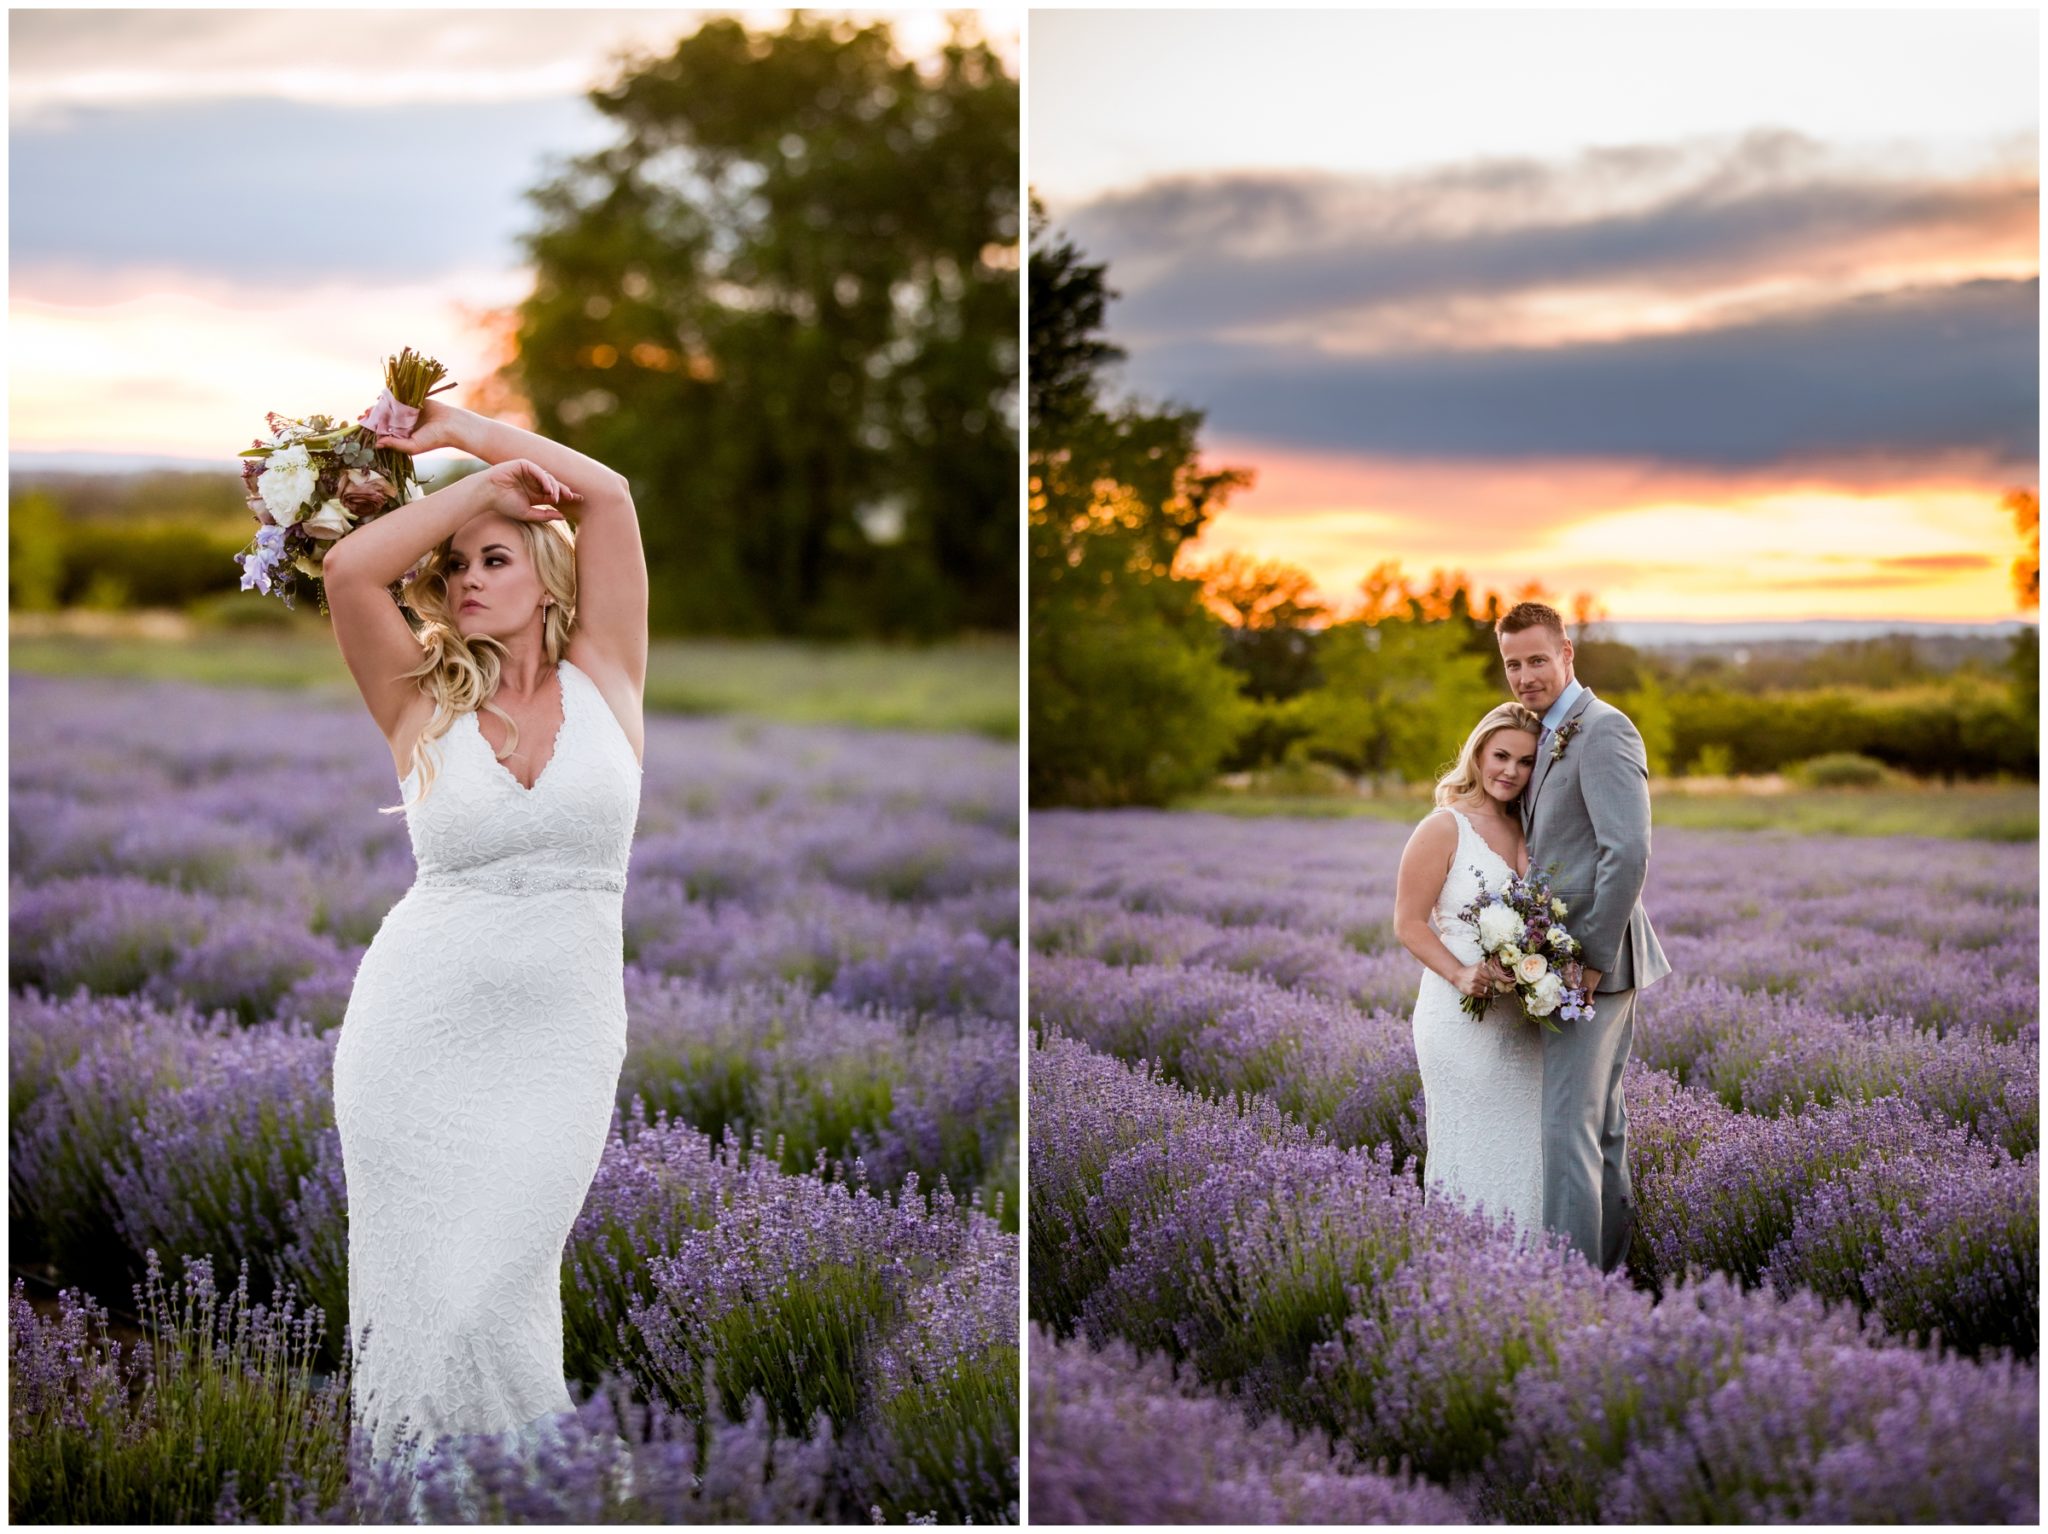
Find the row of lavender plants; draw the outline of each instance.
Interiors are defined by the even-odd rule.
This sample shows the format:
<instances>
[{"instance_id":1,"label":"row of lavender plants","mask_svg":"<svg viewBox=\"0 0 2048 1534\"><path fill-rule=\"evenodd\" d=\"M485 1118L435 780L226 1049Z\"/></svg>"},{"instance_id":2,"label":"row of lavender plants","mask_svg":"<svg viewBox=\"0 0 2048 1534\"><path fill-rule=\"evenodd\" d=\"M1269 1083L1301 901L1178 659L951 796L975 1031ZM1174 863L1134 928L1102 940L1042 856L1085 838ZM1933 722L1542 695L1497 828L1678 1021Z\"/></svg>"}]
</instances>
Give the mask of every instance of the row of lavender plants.
<instances>
[{"instance_id":1,"label":"row of lavender plants","mask_svg":"<svg viewBox=\"0 0 2048 1534\"><path fill-rule=\"evenodd\" d=\"M1641 996L1628 1098L1639 1220L1633 1266L1648 1278L1700 1269L1854 1302L1900 1333L1939 1334L1963 1351L2006 1346L2031 1357L2038 1344L2038 1037L2034 868L2006 847L1665 835L1655 861L1677 893L1654 881L1646 899L1681 969ZM1035 822L1032 1017L1115 1055L1157 1062L1170 1078L1205 1092L1258 1092L1343 1145L1390 1145L1397 1159L1427 1157L1409 1018L1420 965L1363 918L1382 910L1384 869L1398 859L1398 830L1203 823L1200 833L1157 817L1103 818L1075 838L1065 817ZM1745 908L1764 890L1779 944L1823 969L1864 939L1830 928L1848 921L1836 889L1910 853L1922 884L1955 897L1916 896L1929 914L1924 929L1867 895L1857 910L1893 945L1902 982L1887 1013L1865 1014L1753 981L1765 936L1752 930L1724 972L1695 868L1707 864L1723 897ZM1951 1009L1953 973L1976 965L1987 987L1975 1011ZM1730 841L1751 874L1735 882ZM1781 956L1772 974L1804 974ZM1299 858L1300 879L1279 881Z\"/></svg>"},{"instance_id":2,"label":"row of lavender plants","mask_svg":"<svg viewBox=\"0 0 2048 1534\"><path fill-rule=\"evenodd\" d=\"M1155 1064L1123 1062L1047 1028L1030 1054L1032 1316L1062 1344L1033 1362L1032 1507L1086 1520L1219 1521L1278 1507L1296 1522L1406 1521L1650 1522L2037 1522L2039 1369L2002 1351L1975 1358L1906 1342L1803 1290L1786 1297L1713 1273L1674 1280L1659 1299L1574 1257L1556 1237L1529 1240L1447 1203L1424 1201L1414 1174L1388 1150L1338 1145L1260 1096L1206 1098L1168 1080Z\"/></svg>"},{"instance_id":3,"label":"row of lavender plants","mask_svg":"<svg viewBox=\"0 0 2048 1534\"><path fill-rule=\"evenodd\" d=\"M34 1307L17 1277L10 1307L10 1517L22 1523L405 1521L421 1509L435 1521L564 1522L1015 1521L1016 1242L981 1213L907 1188L895 1195L776 1170L767 1159L658 1118L618 1125L572 1242L578 1339L604 1338L604 1367L538 1459L516 1458L490 1436L444 1441L428 1458L419 1488L393 1465L372 1466L348 1430L349 1371L320 1368L327 1321L287 1279L267 1302L254 1299L246 1263L232 1292L221 1292L210 1257L183 1258L184 1278L168 1285L154 1248L134 1294L140 1337L124 1344L93 1295L66 1287L53 1307Z\"/></svg>"},{"instance_id":4,"label":"row of lavender plants","mask_svg":"<svg viewBox=\"0 0 2048 1534\"><path fill-rule=\"evenodd\" d=\"M2038 954L2033 850L1930 842L1659 834L1647 902L1679 973L1643 994L1627 1091L1640 1220L1630 1273L1671 1311L1628 1289L1654 1328L1705 1305L1794 1333L1833 1306L1818 1336L1854 1336L1865 1351L1909 1354L1950 1369L2008 1370L2036 1354L2038 1338ZM1135 813L1033 817L1032 1310L1042 1322L1168 1349L1247 1404L1320 1425L1356 1449L1426 1463L1428 1430L1400 1369L1374 1354L1341 1410L1311 1387L1342 1338L1385 1348L1384 1316L1328 1275L1318 1303L1276 1314L1265 1307L1271 1263L1301 1263L1326 1198L1347 1196L1334 1156L1375 1158L1390 1188L1415 1190L1428 1152L1408 1017L1421 969L1392 942L1388 921L1403 826L1287 823ZM1194 1152L1183 1175L1157 1140L1135 1142L1071 1181L1082 1202L1062 1215L1059 1128L1084 1077L1053 1062L1091 1051L1145 1064L1153 1118L1208 1114L1204 1096L1237 1101L1253 1125ZM1641 1475L1613 1458L1572 1497L1515 1501L1501 1479L1522 1473L1492 1451L1435 1464L1475 1510L1506 1517L1687 1516L1686 1508L1784 1515L1769 1499L1640 1501ZM1435 1278L1402 1241L1363 1262L1432 1303L1493 1263L1504 1243L1468 1228L1434 1247ZM1508 1375L1555 1352L1545 1334L1494 1337L1506 1375L1478 1371L1444 1420L1507 1422ZM1246 1137L1292 1147L1239 1185L1195 1173L1250 1150ZM1221 1284L1214 1327L1177 1307L1202 1272ZM1947 1453L1957 1437L1932 1417L1910 1427L1916 1454ZM1219 1244L1264 1253L1254 1271L1206 1269ZM1176 1255L1128 1247L1147 1220ZM1554 1319L1571 1307L1539 1283L1528 1300ZM1817 1455L1861 1441L1847 1428L1812 1439ZM1419 1351L1414 1367L1459 1369L1471 1361ZM1033 1485L1064 1472L1034 1450ZM1381 1438L1356 1428L1358 1410L1390 1424ZM1301 1208L1257 1189L1300 1186ZM1715 1413L1688 1396L1705 1432ZM1250 1226L1243 1199L1266 1198Z\"/></svg>"},{"instance_id":5,"label":"row of lavender plants","mask_svg":"<svg viewBox=\"0 0 2048 1534\"><path fill-rule=\"evenodd\" d=\"M1017 1128L1015 752L978 740L650 718L642 810L626 904L629 1041L612 1141L564 1262L566 1365L597 1413L639 1412L636 1445L683 1437L682 1459L634 1461L635 1502L610 1478L606 1517L723 1518L744 1504L796 1517L947 1515L995 1522L1015 1513ZM346 1198L330 1096L332 1051L362 950L413 874L402 817L373 813L398 798L389 758L358 710L288 696L21 679L13 697L10 1226L16 1254L71 1288L38 1319L72 1373L17 1400L14 1439L43 1446L12 1485L14 1503L55 1519L374 1514L343 1500L342 1419L306 1429L345 1387ZM245 1275L257 1336L290 1302L319 1317L294 1397L269 1389L272 1428L300 1447L240 1468L227 1502L214 1478L141 1474L136 1454L229 1453L218 1420L162 1410L190 1325L114 1369L108 1341L82 1348L97 1302L151 1316L143 1300L160 1264L200 1260ZM493 1486L479 1514L597 1518L590 1448L567 1481L511 1494L486 1445L470 1446L461 1476ZM816 1469L812 1499L781 1500L807 1474ZM698 1475L716 1456L752 1471ZM199 1398L235 1396L213 1380Z\"/></svg>"}]
</instances>

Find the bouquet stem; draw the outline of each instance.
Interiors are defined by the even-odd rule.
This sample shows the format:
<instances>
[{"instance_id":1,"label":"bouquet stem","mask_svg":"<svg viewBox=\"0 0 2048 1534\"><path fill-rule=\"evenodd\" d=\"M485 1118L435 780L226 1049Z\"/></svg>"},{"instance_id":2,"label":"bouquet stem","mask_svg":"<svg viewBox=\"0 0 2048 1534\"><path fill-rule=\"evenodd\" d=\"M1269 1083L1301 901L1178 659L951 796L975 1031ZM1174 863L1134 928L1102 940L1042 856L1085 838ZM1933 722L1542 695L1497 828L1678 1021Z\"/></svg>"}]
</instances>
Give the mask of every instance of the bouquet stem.
<instances>
[{"instance_id":1,"label":"bouquet stem","mask_svg":"<svg viewBox=\"0 0 2048 1534\"><path fill-rule=\"evenodd\" d=\"M445 381L447 369L436 360L420 355L407 346L395 359L386 359L386 387L397 402L417 409L422 407L431 395L455 387L453 380ZM418 484L413 458L397 449L377 449L377 467L397 486L402 500L408 486Z\"/></svg>"}]
</instances>

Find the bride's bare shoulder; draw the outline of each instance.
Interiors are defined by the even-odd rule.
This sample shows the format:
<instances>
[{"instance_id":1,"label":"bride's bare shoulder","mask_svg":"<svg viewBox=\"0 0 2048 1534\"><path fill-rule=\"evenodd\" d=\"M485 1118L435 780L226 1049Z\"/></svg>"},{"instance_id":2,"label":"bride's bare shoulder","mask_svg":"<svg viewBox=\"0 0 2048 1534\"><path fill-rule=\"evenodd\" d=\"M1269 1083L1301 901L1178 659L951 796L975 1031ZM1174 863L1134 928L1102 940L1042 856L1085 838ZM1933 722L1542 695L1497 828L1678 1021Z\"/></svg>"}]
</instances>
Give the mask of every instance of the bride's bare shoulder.
<instances>
[{"instance_id":1,"label":"bride's bare shoulder","mask_svg":"<svg viewBox=\"0 0 2048 1534\"><path fill-rule=\"evenodd\" d=\"M572 638L566 658L590 680L617 720L637 758L644 759L645 730L643 689L626 670L590 644L580 634Z\"/></svg>"},{"instance_id":2,"label":"bride's bare shoulder","mask_svg":"<svg viewBox=\"0 0 2048 1534\"><path fill-rule=\"evenodd\" d=\"M1407 846L1420 852L1428 852L1440 846L1447 851L1457 842L1457 828L1453 813L1448 808L1440 807L1433 810L1415 825Z\"/></svg>"}]
</instances>

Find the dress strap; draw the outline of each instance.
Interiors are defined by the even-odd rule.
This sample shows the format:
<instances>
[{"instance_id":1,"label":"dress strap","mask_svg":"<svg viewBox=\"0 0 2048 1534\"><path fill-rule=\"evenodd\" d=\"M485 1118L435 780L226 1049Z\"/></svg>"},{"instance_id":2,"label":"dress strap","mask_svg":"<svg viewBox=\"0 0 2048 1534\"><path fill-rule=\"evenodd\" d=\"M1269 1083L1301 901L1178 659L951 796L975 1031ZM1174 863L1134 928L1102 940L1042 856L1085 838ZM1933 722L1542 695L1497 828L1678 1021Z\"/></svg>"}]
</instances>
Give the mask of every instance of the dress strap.
<instances>
[{"instance_id":1,"label":"dress strap","mask_svg":"<svg viewBox=\"0 0 2048 1534\"><path fill-rule=\"evenodd\" d=\"M1516 870L1477 830L1469 818L1461 811L1452 806L1444 806L1456 819L1459 826L1459 843L1461 851L1465 847L1467 840L1477 843L1482 854L1497 863L1512 876Z\"/></svg>"}]
</instances>

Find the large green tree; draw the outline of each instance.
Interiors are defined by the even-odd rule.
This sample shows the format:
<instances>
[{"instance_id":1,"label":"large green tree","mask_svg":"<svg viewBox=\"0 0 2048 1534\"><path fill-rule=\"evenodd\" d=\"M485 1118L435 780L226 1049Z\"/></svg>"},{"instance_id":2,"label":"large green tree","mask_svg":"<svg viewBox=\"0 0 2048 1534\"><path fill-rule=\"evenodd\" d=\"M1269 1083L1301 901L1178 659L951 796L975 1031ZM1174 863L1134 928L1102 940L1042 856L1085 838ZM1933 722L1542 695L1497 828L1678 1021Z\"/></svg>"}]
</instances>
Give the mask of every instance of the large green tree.
<instances>
[{"instance_id":1,"label":"large green tree","mask_svg":"<svg viewBox=\"0 0 2048 1534\"><path fill-rule=\"evenodd\" d=\"M1461 623L1392 617L1335 624L1323 634L1317 656L1322 682L1292 701L1309 752L1357 774L1414 781L1429 780L1453 764L1467 734L1490 709L1506 699L1495 662L1471 650Z\"/></svg>"},{"instance_id":2,"label":"large green tree","mask_svg":"<svg viewBox=\"0 0 2048 1534\"><path fill-rule=\"evenodd\" d=\"M1034 205L1029 270L1031 452L1029 513L1030 788L1034 804L1153 804L1208 783L1245 718L1236 675L1222 662L1219 624L1202 603L1201 582L1174 569L1179 551L1233 489L1249 481L1243 470L1205 468L1198 459L1199 411L1104 400L1101 371L1121 354L1100 335L1109 290L1100 264L1090 264L1070 242L1052 236Z\"/></svg>"},{"instance_id":3,"label":"large green tree","mask_svg":"<svg viewBox=\"0 0 2048 1534\"><path fill-rule=\"evenodd\" d=\"M591 100L620 130L617 143L579 159L531 194L542 220L527 240L537 282L513 316L514 357L499 380L530 401L539 428L619 468L635 487L652 577L650 621L659 632L934 635L972 628L1014 631L1017 619L1018 86L997 55L959 20L947 46L922 65L899 54L886 21L863 26L796 15L779 32L752 31L735 19L710 20L663 57L636 59Z\"/></svg>"}]
</instances>

